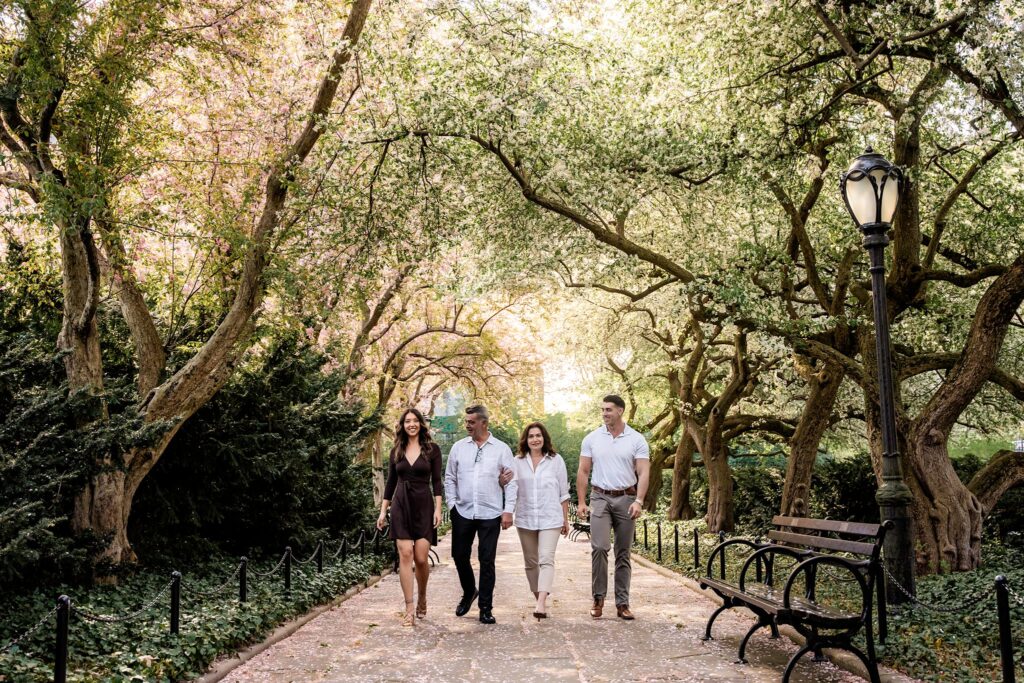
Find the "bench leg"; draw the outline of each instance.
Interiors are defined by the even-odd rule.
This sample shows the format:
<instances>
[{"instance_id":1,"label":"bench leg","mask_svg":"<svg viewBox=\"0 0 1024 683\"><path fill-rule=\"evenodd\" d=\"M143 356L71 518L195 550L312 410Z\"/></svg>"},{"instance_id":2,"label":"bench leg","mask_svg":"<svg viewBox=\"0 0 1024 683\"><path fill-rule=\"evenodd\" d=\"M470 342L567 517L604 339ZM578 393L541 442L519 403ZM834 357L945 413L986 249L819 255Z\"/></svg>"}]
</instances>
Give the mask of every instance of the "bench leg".
<instances>
[{"instance_id":1,"label":"bench leg","mask_svg":"<svg viewBox=\"0 0 1024 683\"><path fill-rule=\"evenodd\" d=\"M770 638L776 640L780 638L780 634L777 625L773 619L770 623L771 630L771 634Z\"/></svg>"},{"instance_id":2,"label":"bench leg","mask_svg":"<svg viewBox=\"0 0 1024 683\"><path fill-rule=\"evenodd\" d=\"M713 623L720 614L726 610L732 607L731 602L727 600L724 604L715 610L709 619L706 626L705 634L700 640L707 641L713 639L711 633Z\"/></svg>"},{"instance_id":3,"label":"bench leg","mask_svg":"<svg viewBox=\"0 0 1024 683\"><path fill-rule=\"evenodd\" d=\"M852 645L848 645L843 648L855 655L865 666L869 675L871 683L880 683L880 677L876 663L873 658L869 658L858 648Z\"/></svg>"},{"instance_id":4,"label":"bench leg","mask_svg":"<svg viewBox=\"0 0 1024 683\"><path fill-rule=\"evenodd\" d=\"M813 646L805 645L792 656L787 665L782 678L782 683L788 683L790 677L797 663L802 656L813 650Z\"/></svg>"},{"instance_id":5,"label":"bench leg","mask_svg":"<svg viewBox=\"0 0 1024 683\"><path fill-rule=\"evenodd\" d=\"M749 640L756 631L766 626L774 625L774 620L759 614L758 621L747 632L741 642L738 653L738 663L743 664L748 663L745 657L745 651Z\"/></svg>"}]
</instances>

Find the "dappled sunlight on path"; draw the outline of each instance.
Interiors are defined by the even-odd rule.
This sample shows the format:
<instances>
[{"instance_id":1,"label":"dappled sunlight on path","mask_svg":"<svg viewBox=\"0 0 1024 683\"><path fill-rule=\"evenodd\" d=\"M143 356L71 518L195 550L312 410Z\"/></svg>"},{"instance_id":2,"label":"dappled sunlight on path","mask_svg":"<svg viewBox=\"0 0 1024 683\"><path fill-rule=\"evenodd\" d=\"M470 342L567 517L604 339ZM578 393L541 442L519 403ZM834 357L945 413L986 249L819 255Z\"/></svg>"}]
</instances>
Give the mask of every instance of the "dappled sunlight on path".
<instances>
[{"instance_id":1,"label":"dappled sunlight on path","mask_svg":"<svg viewBox=\"0 0 1024 683\"><path fill-rule=\"evenodd\" d=\"M722 616L715 624L716 640L705 643L698 638L715 604L676 580L634 563L632 608L638 619L631 623L617 619L610 600L602 620L589 618L590 547L586 539L575 543L562 539L558 547L554 598L547 622L539 623L532 616L533 599L526 582L518 540L513 529L502 533L498 553L494 615L499 622L491 627L478 623L476 605L463 619L453 616L460 590L446 537L437 549L442 560L431 576L428 616L413 628L401 627L402 596L397 576L393 575L316 618L292 635L238 668L225 679L231 683L429 681L777 681L794 646L789 640L772 641L759 633L748 646L749 665L734 664L738 641L752 621L746 612ZM823 683L862 680L827 664L815 664L805 659L791 680Z\"/></svg>"}]
</instances>

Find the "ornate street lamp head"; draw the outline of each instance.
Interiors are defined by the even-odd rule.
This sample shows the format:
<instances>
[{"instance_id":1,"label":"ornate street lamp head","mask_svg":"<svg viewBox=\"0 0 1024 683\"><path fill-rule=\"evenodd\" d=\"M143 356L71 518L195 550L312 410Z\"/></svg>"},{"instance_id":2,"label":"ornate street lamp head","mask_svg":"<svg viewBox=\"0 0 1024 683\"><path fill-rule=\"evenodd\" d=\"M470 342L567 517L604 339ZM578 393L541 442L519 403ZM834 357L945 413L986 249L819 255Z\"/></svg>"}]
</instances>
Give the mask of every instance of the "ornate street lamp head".
<instances>
[{"instance_id":1,"label":"ornate street lamp head","mask_svg":"<svg viewBox=\"0 0 1024 683\"><path fill-rule=\"evenodd\" d=\"M865 152L854 160L847 171L841 175L840 188L846 206L855 223L865 234L885 232L891 225L904 183L904 176L902 170L868 147Z\"/></svg>"}]
</instances>

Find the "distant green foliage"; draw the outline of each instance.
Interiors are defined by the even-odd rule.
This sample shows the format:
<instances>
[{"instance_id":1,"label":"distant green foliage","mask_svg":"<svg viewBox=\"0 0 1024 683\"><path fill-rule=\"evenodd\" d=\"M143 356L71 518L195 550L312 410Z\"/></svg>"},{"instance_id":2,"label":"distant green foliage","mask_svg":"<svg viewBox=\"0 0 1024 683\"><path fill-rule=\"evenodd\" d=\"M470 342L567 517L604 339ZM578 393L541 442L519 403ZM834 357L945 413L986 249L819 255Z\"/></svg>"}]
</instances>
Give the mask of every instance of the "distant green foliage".
<instances>
[{"instance_id":1,"label":"distant green foliage","mask_svg":"<svg viewBox=\"0 0 1024 683\"><path fill-rule=\"evenodd\" d=\"M867 453L856 456L820 456L813 475L808 515L815 517L842 520L872 521L878 519L878 507L874 500L874 493L877 488ZM765 534L771 527L771 518L779 513L785 474L785 459L748 456L732 458L736 525L738 533ZM701 467L694 467L692 476L691 503L699 518L705 514L707 502L705 470ZM667 505L671 486L664 486L662 505Z\"/></svg>"},{"instance_id":2,"label":"distant green foliage","mask_svg":"<svg viewBox=\"0 0 1024 683\"><path fill-rule=\"evenodd\" d=\"M239 554L260 550L277 551L287 545L314 545L318 538L334 537L369 522L365 512L373 505L368 467L352 465L369 425L359 415L360 406L343 404L337 399L343 384L339 373L323 372L326 358L295 335L278 338L267 352L237 373L228 385L184 425L137 493L129 535L145 555L152 557L169 544L179 555L187 548L201 553L215 546Z\"/></svg>"}]
</instances>

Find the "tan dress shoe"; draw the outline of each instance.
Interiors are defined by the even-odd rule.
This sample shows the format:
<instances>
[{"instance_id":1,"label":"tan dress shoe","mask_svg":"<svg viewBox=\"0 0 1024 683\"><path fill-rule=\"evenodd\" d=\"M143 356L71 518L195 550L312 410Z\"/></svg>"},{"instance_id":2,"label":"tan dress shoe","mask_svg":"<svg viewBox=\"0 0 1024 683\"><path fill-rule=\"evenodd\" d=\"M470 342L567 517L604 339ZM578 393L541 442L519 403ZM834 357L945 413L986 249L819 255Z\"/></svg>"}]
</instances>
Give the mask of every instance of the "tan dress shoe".
<instances>
[{"instance_id":1,"label":"tan dress shoe","mask_svg":"<svg viewBox=\"0 0 1024 683\"><path fill-rule=\"evenodd\" d=\"M595 619L602 617L603 609L604 599L595 598L592 607L590 611L590 615Z\"/></svg>"},{"instance_id":2,"label":"tan dress shoe","mask_svg":"<svg viewBox=\"0 0 1024 683\"><path fill-rule=\"evenodd\" d=\"M630 610L628 605L616 605L617 613L618 617L624 620L634 620L635 618Z\"/></svg>"}]
</instances>

